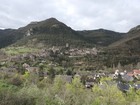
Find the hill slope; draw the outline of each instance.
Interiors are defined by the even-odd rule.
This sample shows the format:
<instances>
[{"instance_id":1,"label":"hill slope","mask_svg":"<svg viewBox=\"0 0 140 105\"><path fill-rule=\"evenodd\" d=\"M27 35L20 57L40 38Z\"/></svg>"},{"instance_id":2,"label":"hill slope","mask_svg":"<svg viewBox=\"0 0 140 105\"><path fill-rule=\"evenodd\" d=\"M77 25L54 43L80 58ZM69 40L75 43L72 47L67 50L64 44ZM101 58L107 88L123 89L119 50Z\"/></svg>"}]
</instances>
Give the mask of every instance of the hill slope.
<instances>
[{"instance_id":1,"label":"hill slope","mask_svg":"<svg viewBox=\"0 0 140 105\"><path fill-rule=\"evenodd\" d=\"M39 43L40 45L40 43L44 45L49 45L53 46L51 45L58 46L63 46L67 43L68 43L73 46L88 46L92 44L86 39L86 38L75 31L66 25L64 23L60 22L54 18L52 18L39 22L35 22L28 25L19 29L21 31L25 33L25 37L21 40L16 43L16 45L34 45Z\"/></svg>"},{"instance_id":2,"label":"hill slope","mask_svg":"<svg viewBox=\"0 0 140 105\"><path fill-rule=\"evenodd\" d=\"M99 46L107 46L120 39L124 36L124 33L119 33L107 30L102 29L96 30L77 31L74 30L69 27L63 23L54 18L50 18L43 21L37 22L32 22L26 26L24 27L22 27L16 30L8 29L10 30L0 30L0 43L4 43L1 45L0 44L0 48L3 47L10 45L14 43L14 45L18 46L22 45L29 46L63 46L67 43L68 43L72 46L81 47L92 47L96 45Z\"/></svg>"},{"instance_id":3,"label":"hill slope","mask_svg":"<svg viewBox=\"0 0 140 105\"><path fill-rule=\"evenodd\" d=\"M110 48L118 48L123 50L124 48L124 52L126 50L130 52L130 51L134 53L140 53L140 49L139 51L140 45L140 26L139 26L132 28L125 36L125 37L118 41L110 45Z\"/></svg>"},{"instance_id":4,"label":"hill slope","mask_svg":"<svg viewBox=\"0 0 140 105\"><path fill-rule=\"evenodd\" d=\"M103 46L107 46L111 44L116 41L117 41L123 37L124 35L124 33L121 33L108 30L103 29L100 29L96 30L92 30L78 31L78 32L88 39L94 43L94 44Z\"/></svg>"},{"instance_id":5,"label":"hill slope","mask_svg":"<svg viewBox=\"0 0 140 105\"><path fill-rule=\"evenodd\" d=\"M111 61L107 64L117 64L119 61L122 65L131 64L138 64L136 63L140 62L140 26L139 26L132 28L123 38L108 46L110 47L106 48L106 50L107 54L104 56L108 56L108 60L109 60Z\"/></svg>"},{"instance_id":6,"label":"hill slope","mask_svg":"<svg viewBox=\"0 0 140 105\"><path fill-rule=\"evenodd\" d=\"M21 32L17 30L11 29L7 29L3 30L0 30L0 48L1 48L5 47L14 43L18 40L22 38L24 34Z\"/></svg>"}]
</instances>

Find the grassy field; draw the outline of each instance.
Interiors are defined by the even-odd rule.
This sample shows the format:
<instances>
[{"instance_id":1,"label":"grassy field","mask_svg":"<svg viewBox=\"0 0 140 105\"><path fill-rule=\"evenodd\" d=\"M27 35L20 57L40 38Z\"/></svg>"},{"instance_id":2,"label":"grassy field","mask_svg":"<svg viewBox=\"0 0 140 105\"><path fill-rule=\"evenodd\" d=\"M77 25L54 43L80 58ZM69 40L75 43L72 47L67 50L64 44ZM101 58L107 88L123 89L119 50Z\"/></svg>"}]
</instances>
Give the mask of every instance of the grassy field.
<instances>
[{"instance_id":1,"label":"grassy field","mask_svg":"<svg viewBox=\"0 0 140 105\"><path fill-rule=\"evenodd\" d=\"M12 55L17 55L27 53L36 52L40 49L27 47L21 46L23 47L9 47L2 49L6 54L10 55L14 56Z\"/></svg>"}]
</instances>

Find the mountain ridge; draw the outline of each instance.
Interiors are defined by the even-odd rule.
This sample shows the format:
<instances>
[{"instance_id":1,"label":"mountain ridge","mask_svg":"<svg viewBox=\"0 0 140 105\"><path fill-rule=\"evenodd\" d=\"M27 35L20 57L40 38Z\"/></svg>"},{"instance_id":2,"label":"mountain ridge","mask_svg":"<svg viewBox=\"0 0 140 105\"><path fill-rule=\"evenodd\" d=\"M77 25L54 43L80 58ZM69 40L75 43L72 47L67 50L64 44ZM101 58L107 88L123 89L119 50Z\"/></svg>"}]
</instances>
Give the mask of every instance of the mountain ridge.
<instances>
[{"instance_id":1,"label":"mountain ridge","mask_svg":"<svg viewBox=\"0 0 140 105\"><path fill-rule=\"evenodd\" d=\"M1 40L5 41L6 43L6 39L9 37L11 37L11 41L4 45L5 46L0 46L0 48L3 47L5 47L12 44L18 45L20 43L21 39L23 43L25 41L24 45L28 44L27 42L29 39L32 40L32 38L41 40L39 42L44 42L47 44L56 45L63 45L66 43L71 43L71 44L76 46L80 45L83 46L87 44L87 46L108 46L113 45L112 43L118 42L120 41L121 43L121 40L128 36L129 37L135 37L131 33L133 31L131 31L127 33L114 32L114 31L104 29L88 30L83 30L77 31L79 30L74 30L70 27L59 21L55 18L50 18L42 21L38 21L32 22L29 24L23 27L21 27L18 29L9 29L12 31L4 30L0 30L0 37L2 37L3 39L0 38L0 43L3 41ZM47 39L43 41L43 37ZM60 42L64 42L60 44L59 44ZM58 37L58 41L57 38L54 37ZM132 35L127 34L129 33ZM39 43L38 42L34 42L37 43ZM15 34L10 34L13 33ZM53 41L50 41L51 40ZM48 41L50 42L47 42ZM55 41L55 44L54 43Z\"/></svg>"}]
</instances>

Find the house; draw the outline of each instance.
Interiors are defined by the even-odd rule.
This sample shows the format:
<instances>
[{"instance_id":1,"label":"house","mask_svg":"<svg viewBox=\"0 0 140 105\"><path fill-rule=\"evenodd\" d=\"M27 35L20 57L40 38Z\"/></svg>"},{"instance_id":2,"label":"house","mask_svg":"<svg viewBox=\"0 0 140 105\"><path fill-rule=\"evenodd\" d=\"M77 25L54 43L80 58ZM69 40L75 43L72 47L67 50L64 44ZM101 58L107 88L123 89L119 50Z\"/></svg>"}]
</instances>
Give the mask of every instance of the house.
<instances>
[{"instance_id":1,"label":"house","mask_svg":"<svg viewBox=\"0 0 140 105\"><path fill-rule=\"evenodd\" d=\"M88 88L92 88L93 87L95 83L97 83L98 78L97 80L96 75L95 76L93 75L88 75L85 81L85 87Z\"/></svg>"},{"instance_id":2,"label":"house","mask_svg":"<svg viewBox=\"0 0 140 105\"><path fill-rule=\"evenodd\" d=\"M128 75L137 79L140 79L140 70L135 69L132 71L127 73L127 75Z\"/></svg>"},{"instance_id":3,"label":"house","mask_svg":"<svg viewBox=\"0 0 140 105\"><path fill-rule=\"evenodd\" d=\"M133 72L134 75L140 75L140 70L134 69Z\"/></svg>"},{"instance_id":4,"label":"house","mask_svg":"<svg viewBox=\"0 0 140 105\"><path fill-rule=\"evenodd\" d=\"M121 79L122 77L122 81L128 82L132 82L134 79L134 78L126 74L124 75L122 75Z\"/></svg>"},{"instance_id":5,"label":"house","mask_svg":"<svg viewBox=\"0 0 140 105\"><path fill-rule=\"evenodd\" d=\"M88 76L85 83L85 87L88 88L92 88L95 82L95 78L94 77L90 77Z\"/></svg>"},{"instance_id":6,"label":"house","mask_svg":"<svg viewBox=\"0 0 140 105\"><path fill-rule=\"evenodd\" d=\"M136 75L140 75L140 70L135 69L133 70L132 71L127 73L127 75L132 76Z\"/></svg>"},{"instance_id":7,"label":"house","mask_svg":"<svg viewBox=\"0 0 140 105\"><path fill-rule=\"evenodd\" d=\"M114 75L114 79L118 79L120 81L126 82L130 82L134 80L133 76L132 75L131 77L132 73L127 73L126 70L123 72L119 72L119 70L116 70Z\"/></svg>"},{"instance_id":8,"label":"house","mask_svg":"<svg viewBox=\"0 0 140 105\"><path fill-rule=\"evenodd\" d=\"M133 72L128 72L127 75L133 77L134 76Z\"/></svg>"},{"instance_id":9,"label":"house","mask_svg":"<svg viewBox=\"0 0 140 105\"><path fill-rule=\"evenodd\" d=\"M124 83L119 81L117 84L118 89L119 89L123 92L125 93L129 91L130 85L128 83Z\"/></svg>"},{"instance_id":10,"label":"house","mask_svg":"<svg viewBox=\"0 0 140 105\"><path fill-rule=\"evenodd\" d=\"M134 89L136 90L140 89L140 84L134 84Z\"/></svg>"},{"instance_id":11,"label":"house","mask_svg":"<svg viewBox=\"0 0 140 105\"><path fill-rule=\"evenodd\" d=\"M115 74L108 74L108 77L112 79L116 79L117 77L116 78Z\"/></svg>"},{"instance_id":12,"label":"house","mask_svg":"<svg viewBox=\"0 0 140 105\"><path fill-rule=\"evenodd\" d=\"M85 85L86 88L92 88L94 84L94 82L90 81L92 82L86 82Z\"/></svg>"}]
</instances>

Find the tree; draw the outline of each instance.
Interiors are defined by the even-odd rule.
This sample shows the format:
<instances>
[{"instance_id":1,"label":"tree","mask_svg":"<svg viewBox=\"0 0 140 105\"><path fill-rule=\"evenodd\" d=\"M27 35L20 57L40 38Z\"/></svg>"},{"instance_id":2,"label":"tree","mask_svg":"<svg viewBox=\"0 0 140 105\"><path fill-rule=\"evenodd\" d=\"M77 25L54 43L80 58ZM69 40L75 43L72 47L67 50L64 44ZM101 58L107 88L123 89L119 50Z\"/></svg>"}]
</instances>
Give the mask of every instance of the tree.
<instances>
[{"instance_id":1,"label":"tree","mask_svg":"<svg viewBox=\"0 0 140 105\"><path fill-rule=\"evenodd\" d=\"M117 69L121 70L122 68L120 61L117 66Z\"/></svg>"},{"instance_id":2,"label":"tree","mask_svg":"<svg viewBox=\"0 0 140 105\"><path fill-rule=\"evenodd\" d=\"M105 83L102 85L102 87L95 85L92 89L93 92L94 94L95 99L94 97L93 101L93 105L101 105L103 102L103 105L126 105L126 102L122 92L120 90L119 91L115 85L113 85L111 86ZM99 104L94 104L97 103Z\"/></svg>"},{"instance_id":3,"label":"tree","mask_svg":"<svg viewBox=\"0 0 140 105\"><path fill-rule=\"evenodd\" d=\"M56 72L56 70L52 67L51 66L48 70L48 74L50 79L54 79Z\"/></svg>"}]
</instances>

